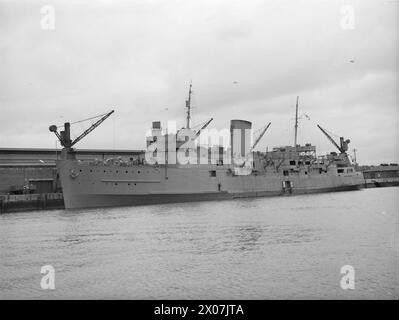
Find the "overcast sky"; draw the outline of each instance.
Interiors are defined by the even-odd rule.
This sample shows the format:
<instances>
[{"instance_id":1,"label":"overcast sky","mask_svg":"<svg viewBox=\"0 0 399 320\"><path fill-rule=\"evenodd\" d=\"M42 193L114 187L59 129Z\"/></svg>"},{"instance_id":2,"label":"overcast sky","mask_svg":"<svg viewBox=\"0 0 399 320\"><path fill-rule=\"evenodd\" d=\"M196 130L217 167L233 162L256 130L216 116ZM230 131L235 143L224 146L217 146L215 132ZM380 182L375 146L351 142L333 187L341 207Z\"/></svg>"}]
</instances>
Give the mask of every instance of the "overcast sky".
<instances>
[{"instance_id":1,"label":"overcast sky","mask_svg":"<svg viewBox=\"0 0 399 320\"><path fill-rule=\"evenodd\" d=\"M192 118L193 124L199 124L211 117L215 119L209 128L228 128L230 119L243 119L252 121L255 130L271 121L272 125L260 144L258 149L293 144L295 101L299 95L299 114L307 114L300 119L299 142L316 144L319 154L336 150L316 127L317 123L339 137L351 138L350 150L357 149L358 161L362 164L399 161L399 95L398 91L399 51L399 1L259 1L205 0L159 1L83 1L11 1L0 0L0 147L55 147L55 136L48 131L48 125L75 121L116 109L115 114L78 144L77 148L140 149L145 148L145 133L154 120L176 120L181 127L185 124L185 101L191 79L194 89ZM40 9L45 5L52 5L55 11L54 29L42 28L50 25ZM88 126L91 122L73 126L75 137ZM348 19L348 4L354 11L354 20Z\"/></svg>"}]
</instances>

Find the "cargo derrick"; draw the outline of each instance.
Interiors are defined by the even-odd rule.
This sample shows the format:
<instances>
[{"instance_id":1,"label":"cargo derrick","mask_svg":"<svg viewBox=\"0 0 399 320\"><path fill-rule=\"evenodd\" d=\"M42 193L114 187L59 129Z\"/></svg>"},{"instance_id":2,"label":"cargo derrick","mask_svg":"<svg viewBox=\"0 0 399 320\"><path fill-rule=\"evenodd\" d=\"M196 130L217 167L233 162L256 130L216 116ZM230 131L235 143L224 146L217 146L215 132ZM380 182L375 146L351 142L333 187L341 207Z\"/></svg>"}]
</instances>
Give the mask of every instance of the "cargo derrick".
<instances>
[{"instance_id":1,"label":"cargo derrick","mask_svg":"<svg viewBox=\"0 0 399 320\"><path fill-rule=\"evenodd\" d=\"M349 138L345 140L344 137L340 137L340 144L339 144L329 135L325 129L324 129L319 125L317 125L318 127L333 145L337 148L340 153L338 155L334 152L330 153L329 157L331 161L337 162L337 166L346 166L350 165L350 161L347 153L348 149L348 145L350 142Z\"/></svg>"}]
</instances>

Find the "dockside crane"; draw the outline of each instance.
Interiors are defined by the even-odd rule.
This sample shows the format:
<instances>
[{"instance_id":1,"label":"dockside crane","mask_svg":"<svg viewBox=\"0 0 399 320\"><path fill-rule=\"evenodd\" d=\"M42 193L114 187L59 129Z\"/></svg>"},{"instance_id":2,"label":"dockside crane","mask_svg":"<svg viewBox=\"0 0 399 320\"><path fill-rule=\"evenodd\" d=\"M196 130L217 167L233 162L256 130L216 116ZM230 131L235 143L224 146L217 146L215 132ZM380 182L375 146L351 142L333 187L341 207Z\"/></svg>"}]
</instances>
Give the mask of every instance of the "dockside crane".
<instances>
[{"instance_id":1,"label":"dockside crane","mask_svg":"<svg viewBox=\"0 0 399 320\"><path fill-rule=\"evenodd\" d=\"M101 116L101 118L87 129L75 139L72 141L71 137L70 130L71 123L68 122L64 123L64 130L59 132L57 131L58 127L56 125L52 125L49 127L49 131L54 133L57 137L63 147L67 149L71 149L74 145L85 137L92 131L96 128L103 122L111 115L115 112L113 110L107 113L108 114L97 116L89 119L91 119L96 118ZM83 121L79 121L77 122L81 122Z\"/></svg>"},{"instance_id":2,"label":"dockside crane","mask_svg":"<svg viewBox=\"0 0 399 320\"><path fill-rule=\"evenodd\" d=\"M324 129L319 125L317 125L318 127L329 140L340 152L342 154L346 154L346 152L348 149L348 145L350 142L350 140L349 139L345 140L344 137L340 137L340 145L327 133L325 129Z\"/></svg>"}]
</instances>

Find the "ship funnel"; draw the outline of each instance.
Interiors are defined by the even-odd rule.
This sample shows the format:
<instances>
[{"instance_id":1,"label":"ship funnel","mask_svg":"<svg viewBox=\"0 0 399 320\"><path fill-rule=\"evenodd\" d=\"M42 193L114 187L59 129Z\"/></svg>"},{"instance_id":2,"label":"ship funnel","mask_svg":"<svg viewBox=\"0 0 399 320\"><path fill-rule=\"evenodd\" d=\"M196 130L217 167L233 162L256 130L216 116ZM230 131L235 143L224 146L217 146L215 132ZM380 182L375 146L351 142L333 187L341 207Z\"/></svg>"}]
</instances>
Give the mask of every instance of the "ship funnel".
<instances>
[{"instance_id":1,"label":"ship funnel","mask_svg":"<svg viewBox=\"0 0 399 320\"><path fill-rule=\"evenodd\" d=\"M248 121L244 120L231 120L230 125L230 136L231 158L234 159L241 158L245 158L251 147L252 133L252 123Z\"/></svg>"}]
</instances>

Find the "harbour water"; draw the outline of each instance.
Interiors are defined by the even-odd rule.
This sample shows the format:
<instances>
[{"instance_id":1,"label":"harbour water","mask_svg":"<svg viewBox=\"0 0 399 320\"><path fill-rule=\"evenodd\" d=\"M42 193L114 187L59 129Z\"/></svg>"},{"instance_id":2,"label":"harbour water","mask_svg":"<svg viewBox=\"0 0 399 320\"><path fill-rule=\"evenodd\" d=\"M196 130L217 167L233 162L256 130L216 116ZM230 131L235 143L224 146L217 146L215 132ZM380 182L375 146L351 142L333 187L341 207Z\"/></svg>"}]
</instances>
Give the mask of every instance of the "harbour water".
<instances>
[{"instance_id":1,"label":"harbour water","mask_svg":"<svg viewBox=\"0 0 399 320\"><path fill-rule=\"evenodd\" d=\"M136 207L71 211L59 210L0 214L0 254L1 266L0 299L7 299L192 299L398 299L398 284L399 264L398 255L399 187L365 189L357 191L295 196L144 206ZM55 290L43 290L40 284L43 276L40 272L43 265L52 265L55 271ZM353 266L355 289L341 289L341 268L346 265Z\"/></svg>"}]
</instances>

